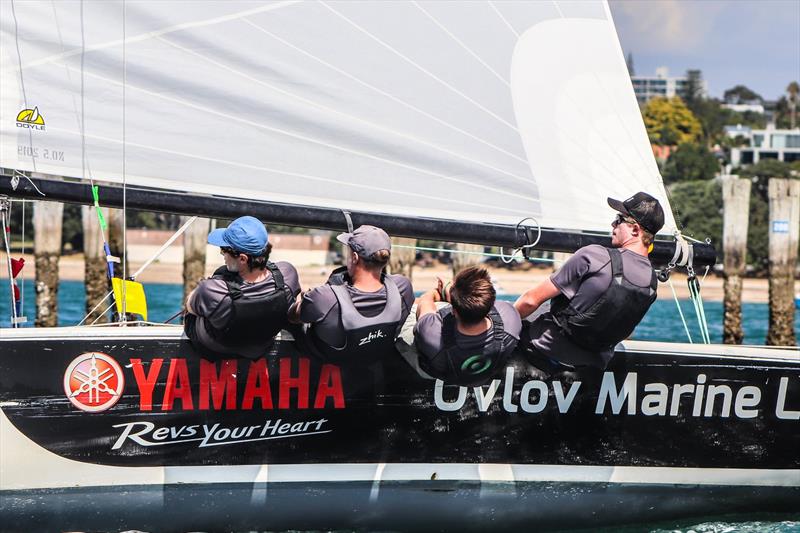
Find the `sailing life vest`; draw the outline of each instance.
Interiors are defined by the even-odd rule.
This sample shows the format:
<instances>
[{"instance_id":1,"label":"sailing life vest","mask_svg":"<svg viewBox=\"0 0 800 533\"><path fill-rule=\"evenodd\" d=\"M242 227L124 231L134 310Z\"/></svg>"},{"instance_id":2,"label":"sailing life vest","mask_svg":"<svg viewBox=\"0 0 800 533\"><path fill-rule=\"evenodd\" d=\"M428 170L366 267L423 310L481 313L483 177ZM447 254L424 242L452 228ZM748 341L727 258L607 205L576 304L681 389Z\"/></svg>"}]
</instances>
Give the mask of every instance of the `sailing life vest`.
<instances>
[{"instance_id":1,"label":"sailing life vest","mask_svg":"<svg viewBox=\"0 0 800 533\"><path fill-rule=\"evenodd\" d=\"M243 281L237 274L229 272L224 266L214 272L213 279L221 279L226 284L232 307L229 318L222 327L214 327L209 320L205 324L206 330L218 343L234 349L239 346L266 345L270 344L274 338L288 323L288 312L291 295L290 290L286 284L280 271L274 263L268 262L266 267L272 275L276 288L271 293L254 297L242 291Z\"/></svg>"},{"instance_id":2,"label":"sailing life vest","mask_svg":"<svg viewBox=\"0 0 800 533\"><path fill-rule=\"evenodd\" d=\"M617 248L607 248L610 258L612 272L611 281L608 288L589 308L582 312L574 308L562 293L553 299L550 312L561 333L577 345L591 351L600 351L612 348L630 335L649 309L656 298L657 280L654 270L648 286L637 286L624 276L622 254Z\"/></svg>"},{"instance_id":3,"label":"sailing life vest","mask_svg":"<svg viewBox=\"0 0 800 533\"><path fill-rule=\"evenodd\" d=\"M376 316L366 317L357 310L346 285L349 278L338 269L331 274L328 282L339 304L339 325L345 336L344 345L337 347L331 346L312 334L310 337L317 350L331 362L343 364L362 363L370 363L394 351L395 336L402 318L403 302L399 288L389 276L382 275L382 282L386 289L386 302L382 311Z\"/></svg>"},{"instance_id":4,"label":"sailing life vest","mask_svg":"<svg viewBox=\"0 0 800 533\"><path fill-rule=\"evenodd\" d=\"M483 348L479 351L463 348L457 344L457 329L455 317L452 312L445 308L438 311L442 319L442 348L432 359L423 356L419 357L419 365L426 373L447 383L463 386L472 386L486 383L495 375L497 370L504 366L511 350L504 354L503 349L504 341L514 338L505 331L502 319L497 309L493 306L487 317L491 319L492 324L489 336L489 342L484 344Z\"/></svg>"}]
</instances>

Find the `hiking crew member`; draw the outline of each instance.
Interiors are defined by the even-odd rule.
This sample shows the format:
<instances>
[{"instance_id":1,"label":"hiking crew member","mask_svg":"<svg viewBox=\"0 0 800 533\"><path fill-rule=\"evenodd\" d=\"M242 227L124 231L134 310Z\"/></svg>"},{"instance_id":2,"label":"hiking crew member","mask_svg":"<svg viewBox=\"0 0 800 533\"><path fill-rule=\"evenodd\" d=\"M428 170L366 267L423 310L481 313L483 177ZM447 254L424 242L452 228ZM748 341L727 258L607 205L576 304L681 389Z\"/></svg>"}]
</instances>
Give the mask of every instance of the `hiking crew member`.
<instances>
[{"instance_id":1,"label":"hiking crew member","mask_svg":"<svg viewBox=\"0 0 800 533\"><path fill-rule=\"evenodd\" d=\"M290 314L291 320L308 324L306 338L309 349L327 361L339 363L370 363L395 352L394 341L409 313L415 299L410 281L402 275L386 275L384 270L389 261L391 250L391 239L382 229L364 224L351 233L340 234L336 239L345 245L345 265L332 273L326 284L309 291L298 300Z\"/></svg>"},{"instance_id":2,"label":"hiking crew member","mask_svg":"<svg viewBox=\"0 0 800 533\"><path fill-rule=\"evenodd\" d=\"M518 342L522 326L519 315L510 302L496 301L496 293L489 274L485 268L475 266L465 269L456 275L451 285L443 290L441 279L437 289L424 293L417 301L417 320L414 330L414 337L419 355L419 366L427 373L448 383L469 386L487 382L500 371ZM435 303L442 300L451 304L438 310Z\"/></svg>"},{"instance_id":3,"label":"hiking crew member","mask_svg":"<svg viewBox=\"0 0 800 533\"><path fill-rule=\"evenodd\" d=\"M270 263L269 258L272 249L265 226L257 218L246 216L235 220L228 227L214 230L208 235L208 243L219 247L226 265L219 268L210 279L202 280L188 298L186 304L185 331L196 350L207 357L236 355L254 359L264 356L273 343L274 338L288 323L287 314L291 304L300 292L298 276L295 267L286 262Z\"/></svg>"},{"instance_id":4,"label":"hiking crew member","mask_svg":"<svg viewBox=\"0 0 800 533\"><path fill-rule=\"evenodd\" d=\"M615 345L630 335L656 299L657 279L647 255L655 235L664 225L664 213L658 201L643 191L622 202L608 197L608 205L618 212L612 224L612 245L610 249L599 245L592 245L581 248L548 279L522 295L514 305L524 319L539 309L532 322L525 324L521 343L536 364L554 365L558 367L591 367L604 369L612 357ZM552 301L549 310L539 307L548 300Z\"/></svg>"}]
</instances>

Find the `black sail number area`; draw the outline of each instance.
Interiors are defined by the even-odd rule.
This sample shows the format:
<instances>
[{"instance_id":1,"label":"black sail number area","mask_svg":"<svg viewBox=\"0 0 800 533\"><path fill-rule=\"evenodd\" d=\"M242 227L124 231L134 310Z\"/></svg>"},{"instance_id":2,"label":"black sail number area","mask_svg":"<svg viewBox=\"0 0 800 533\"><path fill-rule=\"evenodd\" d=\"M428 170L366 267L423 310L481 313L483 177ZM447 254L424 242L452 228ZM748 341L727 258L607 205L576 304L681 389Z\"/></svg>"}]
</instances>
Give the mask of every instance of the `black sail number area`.
<instances>
[{"instance_id":1,"label":"black sail number area","mask_svg":"<svg viewBox=\"0 0 800 533\"><path fill-rule=\"evenodd\" d=\"M31 441L61 456L83 462L111 465L205 465L390 462L427 463L484 463L797 469L800 463L800 362L751 364L726 358L619 352L603 375L543 379L523 360L514 358L483 387L460 387L422 378L394 351L370 367L349 368L323 364L297 351L293 343L279 342L268 357L256 361L231 359L215 362L202 360L185 340L65 339L32 342L4 340L0 369L0 401L4 415ZM108 359L88 359L73 366L105 385L95 400L79 379L73 383L64 374L78 356L89 353L106 354ZM486 360L475 356L464 361L465 370L478 374L485 371ZM104 402L104 410L82 410L80 402ZM117 362L121 376L109 377Z\"/></svg>"}]
</instances>

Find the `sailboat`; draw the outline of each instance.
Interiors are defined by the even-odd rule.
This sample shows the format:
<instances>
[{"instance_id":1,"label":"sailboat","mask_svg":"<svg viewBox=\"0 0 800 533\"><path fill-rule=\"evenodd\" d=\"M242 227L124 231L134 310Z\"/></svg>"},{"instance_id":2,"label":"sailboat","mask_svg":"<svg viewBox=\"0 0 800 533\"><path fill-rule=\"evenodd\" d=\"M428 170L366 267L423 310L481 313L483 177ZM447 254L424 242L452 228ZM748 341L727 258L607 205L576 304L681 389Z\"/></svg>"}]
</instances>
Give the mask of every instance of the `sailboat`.
<instances>
[{"instance_id":1,"label":"sailboat","mask_svg":"<svg viewBox=\"0 0 800 533\"><path fill-rule=\"evenodd\" d=\"M589 243L609 244L610 212L604 200L647 190L666 207L667 221L650 257L661 267L701 269L715 262L713 247L681 238L635 100L609 7L604 1L487 2L59 2L13 1L0 3L0 193L7 197L92 204L94 185L101 206L228 218L249 214L271 223L341 230L369 222L393 235L531 250L573 251ZM109 529L114 527L150 530L313 529L551 529L758 512L797 512L800 500L800 351L788 348L624 341L598 382L543 377L521 358L484 386L464 388L422 377L395 352L366 369L321 364L298 349L286 333L263 360L203 361L176 326L15 328L0 331L0 529Z\"/></svg>"}]
</instances>

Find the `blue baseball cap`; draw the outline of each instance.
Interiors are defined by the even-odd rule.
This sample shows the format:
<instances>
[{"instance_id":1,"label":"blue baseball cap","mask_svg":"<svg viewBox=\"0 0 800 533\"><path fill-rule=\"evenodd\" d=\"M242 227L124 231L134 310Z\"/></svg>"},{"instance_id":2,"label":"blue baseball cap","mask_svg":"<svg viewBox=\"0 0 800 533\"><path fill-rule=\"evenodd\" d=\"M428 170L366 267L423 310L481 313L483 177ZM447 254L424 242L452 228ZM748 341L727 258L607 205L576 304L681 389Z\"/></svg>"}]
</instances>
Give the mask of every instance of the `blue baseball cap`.
<instances>
[{"instance_id":1,"label":"blue baseball cap","mask_svg":"<svg viewBox=\"0 0 800 533\"><path fill-rule=\"evenodd\" d=\"M251 255L259 255L263 253L268 243L268 233L263 223L259 220L251 216L245 216L236 219L226 228L219 228L212 231L208 237L208 243L215 246L232 248L233 250Z\"/></svg>"}]
</instances>

